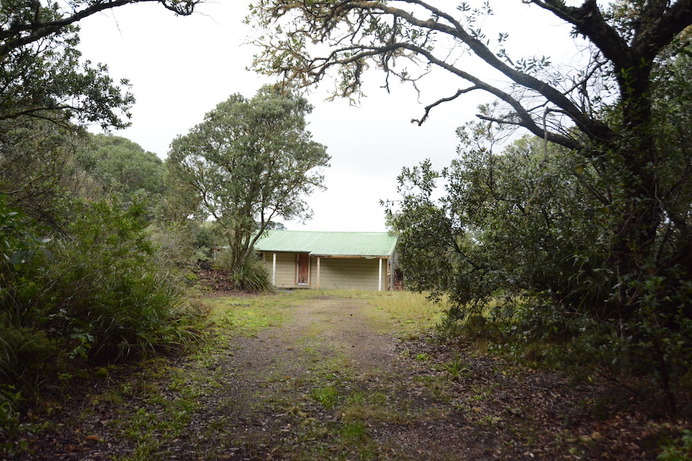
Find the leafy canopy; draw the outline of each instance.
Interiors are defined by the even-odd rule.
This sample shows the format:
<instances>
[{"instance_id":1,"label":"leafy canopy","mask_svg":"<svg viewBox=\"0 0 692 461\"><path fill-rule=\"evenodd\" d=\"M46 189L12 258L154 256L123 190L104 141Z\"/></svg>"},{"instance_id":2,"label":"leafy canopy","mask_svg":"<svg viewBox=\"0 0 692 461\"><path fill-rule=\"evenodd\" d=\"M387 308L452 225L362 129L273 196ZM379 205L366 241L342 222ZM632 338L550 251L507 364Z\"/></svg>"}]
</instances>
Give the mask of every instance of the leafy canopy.
<instances>
[{"instance_id":1,"label":"leafy canopy","mask_svg":"<svg viewBox=\"0 0 692 461\"><path fill-rule=\"evenodd\" d=\"M680 261L670 254L692 254L688 197L684 193L690 182L689 130L660 106L676 109L690 104L684 89L666 100L653 96L665 90L670 77L686 66L692 6L688 0L657 2L623 0L604 5L594 0L567 2L559 0L531 0L523 3L545 21L559 20L569 24L582 50L583 67L566 69L557 67L548 58L510 56L505 33L493 41L479 25L503 11L494 12L491 2L463 2L454 6L417 0L293 2L285 0L259 0L253 4L252 16L265 30L256 42L263 47L254 62L259 70L308 86L335 76L340 96L359 95L368 67L384 72L387 84L394 78L415 84L429 75L432 68L458 76L459 87L450 89L449 95L429 104L418 123L423 123L435 106L456 100L471 92L482 91L496 98L497 104L483 106L477 117L494 125L511 128L522 127L543 140L573 151L586 163L596 161L608 166L605 178L621 186L615 195L591 192L612 218L608 252L609 269L632 282L626 286L616 281L617 301L608 307L626 317L642 298L636 284L652 272L669 274ZM500 78L484 79L480 63ZM540 176L540 162L530 168ZM670 181L674 172L679 175L679 181ZM478 59L469 66L468 55ZM676 130L671 138L664 133Z\"/></svg>"},{"instance_id":2,"label":"leafy canopy","mask_svg":"<svg viewBox=\"0 0 692 461\"><path fill-rule=\"evenodd\" d=\"M96 187L100 189L102 195L112 194L118 195L123 202L128 203L140 201L154 207L159 202L164 191L164 172L163 163L154 153L146 151L139 145L125 138L108 135L100 134L98 135L89 135L79 147L77 154L77 160L81 168L89 174Z\"/></svg>"},{"instance_id":3,"label":"leafy canopy","mask_svg":"<svg viewBox=\"0 0 692 461\"><path fill-rule=\"evenodd\" d=\"M329 165L329 157L324 146L312 140L312 135L306 128L305 117L312 109L305 99L292 92L273 87L264 87L250 100L237 93L205 115L204 121L173 141L167 164L172 174L194 191L198 199L198 208L203 214L211 217L223 228L232 253L231 269L239 268L248 256L254 243L275 219L309 219L311 212L303 197L324 185L321 169Z\"/></svg>"},{"instance_id":4,"label":"leafy canopy","mask_svg":"<svg viewBox=\"0 0 692 461\"><path fill-rule=\"evenodd\" d=\"M116 82L109 76L105 65L83 61L77 47L79 40L77 23L81 19L116 7L148 1L155 1L178 14L191 14L198 0L117 0L113 1L81 0L66 2L49 2L14 0L7 0L0 3L0 120L11 119L27 116L50 120L68 126L70 122L85 123L99 123L103 128L112 127L121 128L126 126L134 99L128 90L128 81Z\"/></svg>"},{"instance_id":5,"label":"leafy canopy","mask_svg":"<svg viewBox=\"0 0 692 461\"><path fill-rule=\"evenodd\" d=\"M585 0L578 6L559 0L533 0L524 2L526 8L537 8L544 21L560 20L572 26L574 35L584 40L578 45L587 50L583 67L566 70L552 65L548 58L510 56L505 43L509 38L501 33L496 41L488 38L480 24L495 15L490 2L462 2L455 8L418 0L293 2L286 0L259 0L252 7L253 19L264 28L264 34L256 40L263 50L256 56L255 66L261 71L305 85L316 84L336 73L339 95L348 96L360 94L366 68L373 67L386 74L386 84L394 78L413 83L425 78L433 68L458 76L460 86L427 106L418 123L423 123L437 105L455 100L470 92L484 91L501 103L479 113L481 119L509 127L522 127L538 137L576 151L585 158L608 157L621 162L620 179L625 187L626 211L620 222L619 240L614 242L615 264L622 273L640 272L655 252L657 228L666 221L666 211L659 198L676 192L668 189L663 195L657 171L666 158L659 155L655 140L660 135L654 119L654 100L652 96L660 66L681 53L690 39L684 32L692 20L692 6L688 0L657 2L622 0L602 7L596 0ZM501 78L483 79L478 61ZM471 67L466 59L469 55L479 59ZM683 248L689 253L692 249L689 245Z\"/></svg>"},{"instance_id":6,"label":"leafy canopy","mask_svg":"<svg viewBox=\"0 0 692 461\"><path fill-rule=\"evenodd\" d=\"M471 92L484 92L495 100L478 111L480 123L461 136L461 158L439 173L428 162L404 171L400 179L401 209L392 220L401 237L402 264L412 287L450 293L460 309L468 303L484 304L491 296L505 296L506 312L518 314L528 305L537 313L536 332L546 332L548 320L566 312L594 322L575 331L605 331L605 337L591 343L616 356L619 351L641 370L653 370L672 410L675 406L675 384L687 372L689 360L689 302L692 273L692 214L689 103L689 45L692 4L689 0L652 1L526 0L519 5L535 16L523 26L533 34L538 26L558 20L572 27L573 51L565 50L580 65L563 67L542 56L521 56L511 51L507 34L490 34L493 17L506 14L507 8L495 10L491 1L444 2L415 0L328 0L322 1L256 0L251 18L265 29L256 42L263 47L254 62L259 70L308 87L334 77L338 96L359 97L368 68L385 75L385 87L395 80L416 84L439 71L455 76L458 82L442 97L429 103L416 123L424 123L436 105L458 101ZM494 128L522 128L541 140L522 140L500 155L492 150ZM445 182L444 197L435 201L434 184Z\"/></svg>"}]
</instances>

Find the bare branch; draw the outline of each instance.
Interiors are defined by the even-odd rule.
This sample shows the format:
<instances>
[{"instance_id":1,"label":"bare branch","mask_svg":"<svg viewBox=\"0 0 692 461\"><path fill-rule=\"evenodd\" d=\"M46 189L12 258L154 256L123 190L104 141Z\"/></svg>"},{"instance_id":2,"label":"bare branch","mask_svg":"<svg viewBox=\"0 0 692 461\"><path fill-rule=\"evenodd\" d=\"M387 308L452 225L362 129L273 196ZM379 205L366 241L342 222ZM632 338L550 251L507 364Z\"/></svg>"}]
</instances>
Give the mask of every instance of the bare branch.
<instances>
[{"instance_id":1,"label":"bare branch","mask_svg":"<svg viewBox=\"0 0 692 461\"><path fill-rule=\"evenodd\" d=\"M190 15L202 0L94 0L86 7L80 10L75 10L59 19L43 20L37 8L33 20L28 22L15 21L6 29L0 28L0 56L8 54L12 50L29 44L57 33L62 29L90 16L97 13L129 4L152 2L160 3L167 9L181 15Z\"/></svg>"},{"instance_id":2,"label":"bare branch","mask_svg":"<svg viewBox=\"0 0 692 461\"><path fill-rule=\"evenodd\" d=\"M412 119L411 122L421 126L425 121L428 117L431 110L435 107L443 103L452 101L456 99L463 94L479 89L477 86L473 86L465 89L460 89L455 92L455 94L449 97L439 99L433 103L425 107L424 111L424 115L419 119Z\"/></svg>"}]
</instances>

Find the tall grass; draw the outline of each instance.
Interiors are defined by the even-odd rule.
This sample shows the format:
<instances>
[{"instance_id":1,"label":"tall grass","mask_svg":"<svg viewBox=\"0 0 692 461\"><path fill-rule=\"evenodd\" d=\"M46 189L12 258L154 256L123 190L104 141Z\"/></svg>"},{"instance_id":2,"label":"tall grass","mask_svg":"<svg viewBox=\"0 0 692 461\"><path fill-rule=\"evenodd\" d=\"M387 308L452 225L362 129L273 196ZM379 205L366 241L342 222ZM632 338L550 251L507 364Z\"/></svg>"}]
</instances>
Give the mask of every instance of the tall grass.
<instances>
[{"instance_id":1,"label":"tall grass","mask_svg":"<svg viewBox=\"0 0 692 461\"><path fill-rule=\"evenodd\" d=\"M371 295L372 298L370 302L379 309L383 311L402 325L412 325L419 329L427 329L435 327L442 319L448 306L446 301L434 302L430 300L423 294L406 291L392 291L394 292L376 293Z\"/></svg>"},{"instance_id":2,"label":"tall grass","mask_svg":"<svg viewBox=\"0 0 692 461\"><path fill-rule=\"evenodd\" d=\"M424 294L407 291L385 291L381 292L356 290L320 290L313 292L322 296L333 296L347 299L353 298L366 300L375 310L371 315L382 314L395 321L401 331L422 331L434 328L444 319L446 313L449 309L449 304L445 298L437 302L432 301Z\"/></svg>"},{"instance_id":3,"label":"tall grass","mask_svg":"<svg viewBox=\"0 0 692 461\"><path fill-rule=\"evenodd\" d=\"M217 265L227 272L230 279L236 289L251 293L257 293L270 291L272 286L269 274L265 266L259 260L252 256L248 257L239 267L232 267L231 256L229 250L225 250L218 255L217 260Z\"/></svg>"}]
</instances>

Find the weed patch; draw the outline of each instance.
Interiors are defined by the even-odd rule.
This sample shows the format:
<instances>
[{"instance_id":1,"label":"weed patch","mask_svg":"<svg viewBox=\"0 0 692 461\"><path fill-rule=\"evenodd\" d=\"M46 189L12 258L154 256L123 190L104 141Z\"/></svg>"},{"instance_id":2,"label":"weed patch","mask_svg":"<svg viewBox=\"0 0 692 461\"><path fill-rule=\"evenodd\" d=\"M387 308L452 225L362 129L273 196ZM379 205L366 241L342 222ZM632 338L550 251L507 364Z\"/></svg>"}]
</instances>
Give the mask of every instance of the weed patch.
<instances>
[{"instance_id":1,"label":"weed patch","mask_svg":"<svg viewBox=\"0 0 692 461\"><path fill-rule=\"evenodd\" d=\"M330 410L335 407L339 398L339 392L334 386L330 385L326 385L315 388L310 394L311 397L325 408Z\"/></svg>"},{"instance_id":2,"label":"weed patch","mask_svg":"<svg viewBox=\"0 0 692 461\"><path fill-rule=\"evenodd\" d=\"M429 330L442 320L444 312L449 308L445 302L436 303L428 299L422 294L405 291L395 291L391 292L373 292L361 295L376 309L369 314L375 316L379 313L384 314L386 318L393 320L400 335L414 336L415 340L416 333Z\"/></svg>"}]
</instances>

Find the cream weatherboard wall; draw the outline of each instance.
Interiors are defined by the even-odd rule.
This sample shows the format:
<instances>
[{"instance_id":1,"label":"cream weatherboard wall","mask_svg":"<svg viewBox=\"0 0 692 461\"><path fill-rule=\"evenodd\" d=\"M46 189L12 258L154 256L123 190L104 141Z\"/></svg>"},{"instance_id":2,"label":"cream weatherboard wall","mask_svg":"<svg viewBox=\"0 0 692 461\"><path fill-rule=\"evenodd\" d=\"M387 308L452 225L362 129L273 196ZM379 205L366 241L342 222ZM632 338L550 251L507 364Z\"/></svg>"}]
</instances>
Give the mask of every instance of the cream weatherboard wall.
<instances>
[{"instance_id":1,"label":"cream weatherboard wall","mask_svg":"<svg viewBox=\"0 0 692 461\"><path fill-rule=\"evenodd\" d=\"M276 269L274 286L279 287L296 287L296 253L276 253ZM271 277L273 265L273 254L269 253L263 253L263 259L267 270Z\"/></svg>"},{"instance_id":2,"label":"cream weatherboard wall","mask_svg":"<svg viewBox=\"0 0 692 461\"><path fill-rule=\"evenodd\" d=\"M324 289L347 289L370 290L378 290L379 259L326 258L322 257L320 261L319 288ZM317 258L311 258L314 260L311 266L315 266L315 270L311 272L311 285L317 288L317 276L316 263ZM386 259L383 263L381 286L385 288L388 286L387 282Z\"/></svg>"},{"instance_id":3,"label":"cream weatherboard wall","mask_svg":"<svg viewBox=\"0 0 692 461\"><path fill-rule=\"evenodd\" d=\"M307 287L315 289L345 289L368 290L388 289L389 283L389 266L387 258L382 260L382 279L378 284L378 276L380 272L380 258L367 258L319 257L319 270L318 269L318 258L313 256L310 260L309 283ZM297 253L275 253L263 252L262 255L265 266L269 274L274 274L273 285L280 288L296 288L297 260ZM273 273L274 261L274 253L276 257L276 269Z\"/></svg>"}]
</instances>

